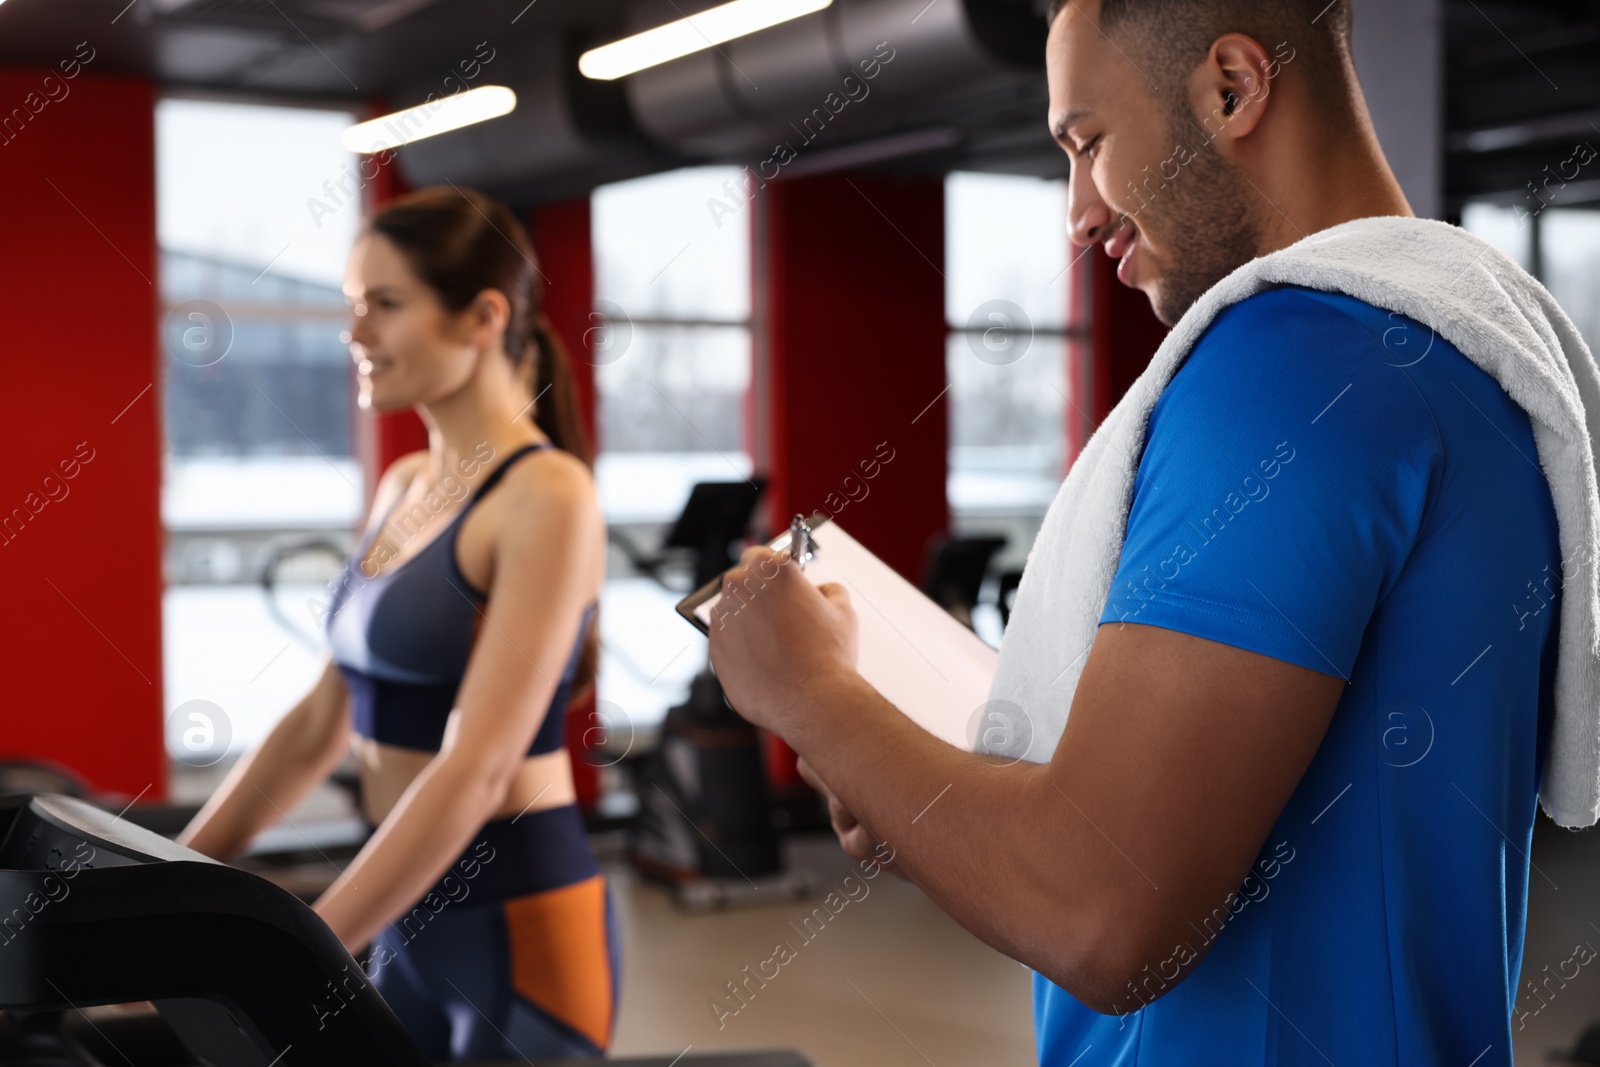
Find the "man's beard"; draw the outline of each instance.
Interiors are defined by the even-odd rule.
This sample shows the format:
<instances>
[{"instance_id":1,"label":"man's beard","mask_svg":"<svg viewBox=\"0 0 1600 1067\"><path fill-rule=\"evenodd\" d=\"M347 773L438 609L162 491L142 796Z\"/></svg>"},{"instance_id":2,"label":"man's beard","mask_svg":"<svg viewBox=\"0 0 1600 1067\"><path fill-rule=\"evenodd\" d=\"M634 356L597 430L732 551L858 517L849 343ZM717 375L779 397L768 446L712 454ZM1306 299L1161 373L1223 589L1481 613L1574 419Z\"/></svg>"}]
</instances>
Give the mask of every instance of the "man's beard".
<instances>
[{"instance_id":1,"label":"man's beard","mask_svg":"<svg viewBox=\"0 0 1600 1067\"><path fill-rule=\"evenodd\" d=\"M1187 164L1138 212L1141 227L1169 250L1158 265L1160 282L1153 306L1156 317L1168 326L1174 325L1202 294L1229 273L1257 256L1260 238L1255 209L1259 196L1237 168L1225 161L1199 130L1186 121L1175 124L1176 142L1201 145Z\"/></svg>"}]
</instances>

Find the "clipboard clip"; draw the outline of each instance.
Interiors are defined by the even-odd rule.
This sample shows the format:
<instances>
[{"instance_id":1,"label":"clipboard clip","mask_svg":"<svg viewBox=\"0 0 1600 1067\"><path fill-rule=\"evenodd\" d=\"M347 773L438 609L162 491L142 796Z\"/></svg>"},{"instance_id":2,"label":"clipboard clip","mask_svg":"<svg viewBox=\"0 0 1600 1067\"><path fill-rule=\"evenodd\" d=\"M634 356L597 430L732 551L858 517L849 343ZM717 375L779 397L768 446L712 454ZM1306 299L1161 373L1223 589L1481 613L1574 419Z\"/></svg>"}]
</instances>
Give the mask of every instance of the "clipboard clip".
<instances>
[{"instance_id":1,"label":"clipboard clip","mask_svg":"<svg viewBox=\"0 0 1600 1067\"><path fill-rule=\"evenodd\" d=\"M771 550L780 551L786 536L790 555L803 569L806 563L815 558L820 549L813 532L831 520L828 512L818 511L808 519L802 515L796 515L785 533L780 533L765 543ZM699 611L721 595L721 583L727 572L723 572L700 587L675 605L677 613L704 634L710 635L710 617L702 618Z\"/></svg>"},{"instance_id":2,"label":"clipboard clip","mask_svg":"<svg viewBox=\"0 0 1600 1067\"><path fill-rule=\"evenodd\" d=\"M789 529L790 538L788 548L791 557L802 569L817 554L817 547L813 539L811 527L807 524L804 516L797 513L792 520Z\"/></svg>"}]
</instances>

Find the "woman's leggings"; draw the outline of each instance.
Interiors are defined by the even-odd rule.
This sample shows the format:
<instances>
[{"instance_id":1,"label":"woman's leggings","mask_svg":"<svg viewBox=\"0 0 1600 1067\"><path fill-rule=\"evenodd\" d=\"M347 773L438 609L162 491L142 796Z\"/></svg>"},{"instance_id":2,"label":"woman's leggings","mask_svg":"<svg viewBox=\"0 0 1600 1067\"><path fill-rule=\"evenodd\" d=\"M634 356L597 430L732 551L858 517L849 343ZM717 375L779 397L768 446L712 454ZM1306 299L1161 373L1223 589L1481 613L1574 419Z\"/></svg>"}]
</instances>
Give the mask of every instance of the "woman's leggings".
<instances>
[{"instance_id":1,"label":"woman's leggings","mask_svg":"<svg viewBox=\"0 0 1600 1067\"><path fill-rule=\"evenodd\" d=\"M366 969L373 983L430 1059L444 1060L598 1056L607 1052L613 1032L620 974L620 949L614 902L587 840L576 805L568 805L488 822L460 858L413 910L385 928L375 940Z\"/></svg>"}]
</instances>

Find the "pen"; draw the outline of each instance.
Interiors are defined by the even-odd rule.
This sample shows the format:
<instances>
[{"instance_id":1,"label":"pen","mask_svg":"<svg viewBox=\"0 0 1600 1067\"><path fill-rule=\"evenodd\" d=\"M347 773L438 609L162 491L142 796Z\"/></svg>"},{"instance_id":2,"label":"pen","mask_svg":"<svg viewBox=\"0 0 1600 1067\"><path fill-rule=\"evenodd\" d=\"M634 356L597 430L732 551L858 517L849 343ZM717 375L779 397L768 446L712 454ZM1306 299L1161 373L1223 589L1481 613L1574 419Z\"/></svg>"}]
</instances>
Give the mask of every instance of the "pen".
<instances>
[{"instance_id":1,"label":"pen","mask_svg":"<svg viewBox=\"0 0 1600 1067\"><path fill-rule=\"evenodd\" d=\"M816 551L810 527L806 524L804 516L797 513L792 520L789 528L790 538L788 549L790 555L802 569L809 560L814 557Z\"/></svg>"}]
</instances>

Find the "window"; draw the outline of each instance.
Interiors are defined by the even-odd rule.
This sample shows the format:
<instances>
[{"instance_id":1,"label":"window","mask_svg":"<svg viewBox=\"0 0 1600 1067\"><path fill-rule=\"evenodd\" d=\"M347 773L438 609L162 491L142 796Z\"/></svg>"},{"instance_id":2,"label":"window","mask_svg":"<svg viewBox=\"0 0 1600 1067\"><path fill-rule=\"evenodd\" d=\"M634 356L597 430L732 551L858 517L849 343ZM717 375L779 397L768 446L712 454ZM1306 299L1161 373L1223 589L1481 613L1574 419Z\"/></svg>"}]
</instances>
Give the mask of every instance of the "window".
<instances>
[{"instance_id":1,"label":"window","mask_svg":"<svg viewBox=\"0 0 1600 1067\"><path fill-rule=\"evenodd\" d=\"M1600 208L1553 208L1539 215L1540 235L1540 278L1573 321L1593 352L1600 352Z\"/></svg>"},{"instance_id":2,"label":"window","mask_svg":"<svg viewBox=\"0 0 1600 1067\"><path fill-rule=\"evenodd\" d=\"M1525 269L1532 271L1531 227L1528 223L1527 213L1510 207L1484 203L1470 203L1463 206L1462 226L1509 256Z\"/></svg>"},{"instance_id":3,"label":"window","mask_svg":"<svg viewBox=\"0 0 1600 1067\"><path fill-rule=\"evenodd\" d=\"M1005 533L1011 540L998 562L1019 568L1064 474L1067 393L1066 352L1070 284L1065 183L1012 175L954 173L946 178L946 307L949 332L947 354L951 423L948 492L954 529L961 533Z\"/></svg>"},{"instance_id":4,"label":"window","mask_svg":"<svg viewBox=\"0 0 1600 1067\"><path fill-rule=\"evenodd\" d=\"M596 273L596 311L604 325L596 339L597 447L596 477L607 521L616 534L644 548L653 547L682 509L695 482L742 480L753 474L744 415L751 374L750 200L737 186L745 180L737 167L696 167L602 186L592 196L593 249ZM614 557L600 615L605 654L597 687L600 714L614 732L622 722L651 729L686 692L689 679L706 664L706 644L671 609L682 595L630 570Z\"/></svg>"},{"instance_id":5,"label":"window","mask_svg":"<svg viewBox=\"0 0 1600 1067\"><path fill-rule=\"evenodd\" d=\"M252 745L306 692L321 657L314 603L334 563L332 554L303 558L273 599L266 595L259 579L269 556L286 546L318 539L343 547L361 514L363 478L354 443L353 367L339 336L347 317L340 284L346 254L360 221L359 191L352 180L355 160L337 141L353 118L346 112L170 98L159 102L156 114L165 437L162 512L167 538L163 611L168 752L190 767L212 766ZM207 702L206 723L190 717L194 700Z\"/></svg>"},{"instance_id":6,"label":"window","mask_svg":"<svg viewBox=\"0 0 1600 1067\"><path fill-rule=\"evenodd\" d=\"M597 309L608 325L596 353L599 456L597 475L608 518L614 522L668 522L677 515L695 481L740 479L751 475L751 459L744 447L743 409L751 368L749 208L725 216L706 205L731 199L723 186L744 180L738 167L705 167L675 171L600 187L592 196Z\"/></svg>"},{"instance_id":7,"label":"window","mask_svg":"<svg viewBox=\"0 0 1600 1067\"><path fill-rule=\"evenodd\" d=\"M1600 208L1551 206L1541 210L1529 210L1524 201L1515 206L1481 202L1465 204L1462 214L1462 226L1510 256L1542 282L1573 321L1593 352L1600 343Z\"/></svg>"}]
</instances>

